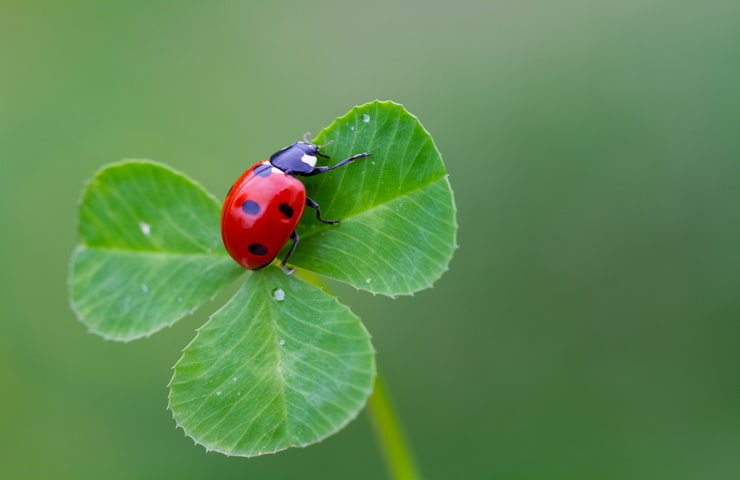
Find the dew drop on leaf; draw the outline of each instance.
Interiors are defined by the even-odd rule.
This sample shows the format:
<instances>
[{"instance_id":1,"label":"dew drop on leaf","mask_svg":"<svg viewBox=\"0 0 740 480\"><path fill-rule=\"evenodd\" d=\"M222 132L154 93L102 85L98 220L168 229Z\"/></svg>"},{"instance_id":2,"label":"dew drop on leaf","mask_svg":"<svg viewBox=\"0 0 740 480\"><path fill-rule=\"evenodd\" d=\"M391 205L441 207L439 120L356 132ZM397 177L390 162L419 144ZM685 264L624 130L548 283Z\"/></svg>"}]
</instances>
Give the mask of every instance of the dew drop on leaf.
<instances>
[{"instance_id":1,"label":"dew drop on leaf","mask_svg":"<svg viewBox=\"0 0 740 480\"><path fill-rule=\"evenodd\" d=\"M279 341L279 345L285 345L285 343L286 343L284 339L280 339Z\"/></svg>"},{"instance_id":2,"label":"dew drop on leaf","mask_svg":"<svg viewBox=\"0 0 740 480\"><path fill-rule=\"evenodd\" d=\"M148 286L145 284L141 284L141 288L142 292L147 293L149 290Z\"/></svg>"},{"instance_id":3,"label":"dew drop on leaf","mask_svg":"<svg viewBox=\"0 0 740 480\"><path fill-rule=\"evenodd\" d=\"M139 225L141 230L144 235L149 236L151 232L151 228L150 224L144 222L140 222Z\"/></svg>"},{"instance_id":4,"label":"dew drop on leaf","mask_svg":"<svg viewBox=\"0 0 740 480\"><path fill-rule=\"evenodd\" d=\"M363 114L362 117L362 121L366 123L368 123L369 122L371 118L370 115L366 114Z\"/></svg>"},{"instance_id":5,"label":"dew drop on leaf","mask_svg":"<svg viewBox=\"0 0 740 480\"><path fill-rule=\"evenodd\" d=\"M282 288L278 288L274 290L273 291L273 299L277 301L283 301L285 298L285 293L283 289Z\"/></svg>"}]
</instances>

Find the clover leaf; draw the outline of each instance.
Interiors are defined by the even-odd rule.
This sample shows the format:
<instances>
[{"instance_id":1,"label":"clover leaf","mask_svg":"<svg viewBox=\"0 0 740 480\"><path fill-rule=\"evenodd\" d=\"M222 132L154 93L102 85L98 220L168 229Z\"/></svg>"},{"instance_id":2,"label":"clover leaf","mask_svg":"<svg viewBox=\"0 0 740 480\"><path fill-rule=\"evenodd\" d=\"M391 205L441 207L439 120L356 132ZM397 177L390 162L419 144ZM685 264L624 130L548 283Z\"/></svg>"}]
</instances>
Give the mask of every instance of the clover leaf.
<instances>
[{"instance_id":1,"label":"clover leaf","mask_svg":"<svg viewBox=\"0 0 740 480\"><path fill-rule=\"evenodd\" d=\"M229 455L251 456L314 443L337 431L360 412L372 390L375 373L374 351L367 330L352 312L324 290L304 280L307 276L333 279L373 293L402 296L430 286L446 270L455 247L456 225L453 197L442 160L428 132L399 104L375 101L355 108L322 131L314 143L334 142L323 149L335 162L364 151L373 155L328 174L303 179L309 195L321 205L324 216L343 220L338 226L317 223L309 211L297 228L301 240L290 264L298 269L293 276L272 266L259 271L245 271L230 258L222 245L219 231L220 203L198 184L166 166L148 161L127 161L102 168L85 188L80 205L79 242L72 255L69 280L71 306L90 331L109 339L125 341L148 336L198 308L235 280L243 282L235 295L203 325L176 364L170 386L170 409L179 427L205 448Z\"/></svg>"}]
</instances>

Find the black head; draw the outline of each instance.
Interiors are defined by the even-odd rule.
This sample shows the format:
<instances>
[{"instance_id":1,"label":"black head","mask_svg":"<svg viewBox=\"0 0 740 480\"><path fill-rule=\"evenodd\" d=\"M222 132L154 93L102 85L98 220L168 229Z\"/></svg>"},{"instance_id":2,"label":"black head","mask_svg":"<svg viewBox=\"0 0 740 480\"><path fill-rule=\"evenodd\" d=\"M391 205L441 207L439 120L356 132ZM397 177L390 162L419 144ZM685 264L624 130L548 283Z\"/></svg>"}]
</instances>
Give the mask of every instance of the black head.
<instances>
[{"instance_id":1,"label":"black head","mask_svg":"<svg viewBox=\"0 0 740 480\"><path fill-rule=\"evenodd\" d=\"M272 165L288 174L308 174L314 171L318 156L329 158L327 155L323 154L318 150L322 147L304 141L302 142L297 142L280 150L272 155L269 160Z\"/></svg>"}]
</instances>

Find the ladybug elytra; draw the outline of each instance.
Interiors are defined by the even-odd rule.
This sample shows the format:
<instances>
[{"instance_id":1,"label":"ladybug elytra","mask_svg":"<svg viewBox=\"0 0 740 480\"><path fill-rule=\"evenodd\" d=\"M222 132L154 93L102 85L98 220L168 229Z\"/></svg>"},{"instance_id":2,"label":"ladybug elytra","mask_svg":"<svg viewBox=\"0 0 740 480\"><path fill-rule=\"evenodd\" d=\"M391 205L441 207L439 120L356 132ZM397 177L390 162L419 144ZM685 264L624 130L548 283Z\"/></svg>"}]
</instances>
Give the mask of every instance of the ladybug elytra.
<instances>
[{"instance_id":1,"label":"ladybug elytra","mask_svg":"<svg viewBox=\"0 0 740 480\"><path fill-rule=\"evenodd\" d=\"M307 197L304 184L295 177L317 175L340 167L360 158L370 157L368 153L357 154L342 161L333 166L316 166L318 157L330 158L319 151L321 147L308 142L304 136L304 141L295 143L276 152L269 159L257 163L243 173L231 187L223 205L221 217L221 232L225 247L234 260L246 269L256 270L269 265L288 241L292 239L292 244L280 266L285 265L297 246L298 238L295 229L306 206L313 208L319 221L330 225L340 221L322 219L319 204Z\"/></svg>"}]
</instances>

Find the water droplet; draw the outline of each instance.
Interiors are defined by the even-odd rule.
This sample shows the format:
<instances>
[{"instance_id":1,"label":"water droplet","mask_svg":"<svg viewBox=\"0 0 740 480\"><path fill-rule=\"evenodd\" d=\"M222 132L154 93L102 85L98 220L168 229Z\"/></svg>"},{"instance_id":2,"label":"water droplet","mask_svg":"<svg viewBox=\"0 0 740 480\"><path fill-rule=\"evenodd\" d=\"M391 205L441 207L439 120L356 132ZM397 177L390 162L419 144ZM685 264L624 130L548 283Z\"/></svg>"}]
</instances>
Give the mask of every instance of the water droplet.
<instances>
[{"instance_id":1,"label":"water droplet","mask_svg":"<svg viewBox=\"0 0 740 480\"><path fill-rule=\"evenodd\" d=\"M366 114L363 114L362 117L362 121L366 123L368 123L369 122L371 118L370 115Z\"/></svg>"},{"instance_id":2,"label":"water droplet","mask_svg":"<svg viewBox=\"0 0 740 480\"><path fill-rule=\"evenodd\" d=\"M372 280L371 278L367 278L366 281L367 284L369 284L373 281Z\"/></svg>"},{"instance_id":3,"label":"water droplet","mask_svg":"<svg viewBox=\"0 0 740 480\"><path fill-rule=\"evenodd\" d=\"M353 125L351 125L350 128L351 131L354 131L355 130L355 126Z\"/></svg>"},{"instance_id":4,"label":"water droplet","mask_svg":"<svg viewBox=\"0 0 740 480\"><path fill-rule=\"evenodd\" d=\"M237 381L238 379L238 377L234 377L233 376L232 381Z\"/></svg>"},{"instance_id":5,"label":"water droplet","mask_svg":"<svg viewBox=\"0 0 740 480\"><path fill-rule=\"evenodd\" d=\"M142 292L147 293L149 290L148 286L145 284L141 284L141 288Z\"/></svg>"},{"instance_id":6,"label":"water droplet","mask_svg":"<svg viewBox=\"0 0 740 480\"><path fill-rule=\"evenodd\" d=\"M371 161L371 164L374 165L375 165L375 161Z\"/></svg>"},{"instance_id":7,"label":"water droplet","mask_svg":"<svg viewBox=\"0 0 740 480\"><path fill-rule=\"evenodd\" d=\"M217 391L216 394L216 395L220 395L223 393L221 391Z\"/></svg>"},{"instance_id":8,"label":"water droplet","mask_svg":"<svg viewBox=\"0 0 740 480\"><path fill-rule=\"evenodd\" d=\"M144 235L149 236L151 232L151 228L150 224L144 223L145 222L140 222L139 225L141 230Z\"/></svg>"},{"instance_id":9,"label":"water droplet","mask_svg":"<svg viewBox=\"0 0 740 480\"><path fill-rule=\"evenodd\" d=\"M279 345L285 345L285 343L286 343L284 339L280 339L279 341Z\"/></svg>"},{"instance_id":10,"label":"water droplet","mask_svg":"<svg viewBox=\"0 0 740 480\"><path fill-rule=\"evenodd\" d=\"M277 301L283 301L285 298L285 293L283 289L279 288L278 288L274 290L273 291L273 298Z\"/></svg>"}]
</instances>

